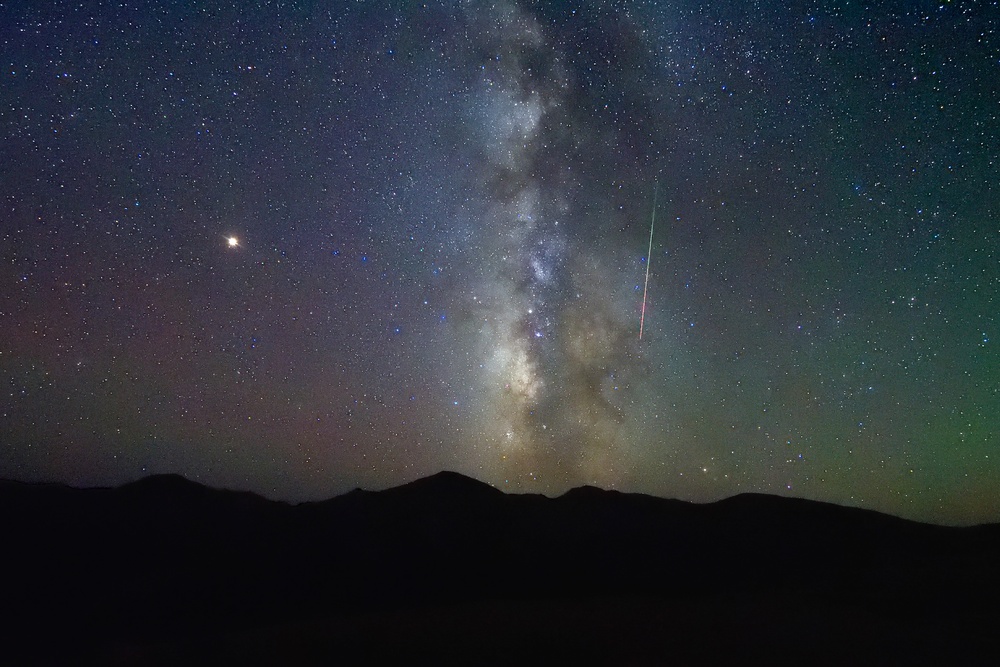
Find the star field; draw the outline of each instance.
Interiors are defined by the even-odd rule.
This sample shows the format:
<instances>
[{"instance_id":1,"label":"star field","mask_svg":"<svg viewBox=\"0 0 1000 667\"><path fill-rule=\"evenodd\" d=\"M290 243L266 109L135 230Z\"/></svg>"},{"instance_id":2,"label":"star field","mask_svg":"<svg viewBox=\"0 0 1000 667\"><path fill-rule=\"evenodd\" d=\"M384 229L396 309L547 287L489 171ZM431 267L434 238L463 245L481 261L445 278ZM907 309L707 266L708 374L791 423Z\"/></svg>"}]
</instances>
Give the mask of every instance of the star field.
<instances>
[{"instance_id":1,"label":"star field","mask_svg":"<svg viewBox=\"0 0 1000 667\"><path fill-rule=\"evenodd\" d=\"M1000 522L1000 37L1000 6L995 2L531 2L426 3L0 3L0 477L107 486L162 472L293 501L393 485L443 469L458 470L509 491L555 493L583 484L702 501L753 491L820 499L940 523ZM646 267L650 281L642 341L638 336ZM654 188L658 193L652 251L647 254Z\"/></svg>"}]
</instances>

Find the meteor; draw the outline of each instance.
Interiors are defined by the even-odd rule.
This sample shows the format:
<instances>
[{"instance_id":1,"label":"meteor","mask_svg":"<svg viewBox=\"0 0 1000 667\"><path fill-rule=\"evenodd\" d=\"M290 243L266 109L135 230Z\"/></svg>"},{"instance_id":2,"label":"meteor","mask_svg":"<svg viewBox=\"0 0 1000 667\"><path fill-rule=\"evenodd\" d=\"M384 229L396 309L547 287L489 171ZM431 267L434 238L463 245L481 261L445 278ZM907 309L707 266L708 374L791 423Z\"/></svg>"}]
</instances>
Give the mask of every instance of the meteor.
<instances>
[{"instance_id":1,"label":"meteor","mask_svg":"<svg viewBox=\"0 0 1000 667\"><path fill-rule=\"evenodd\" d=\"M639 340L641 340L643 332L645 311L646 311L648 284L651 259L651 251L655 221L658 186L658 180L654 185L654 193L650 229L649 244L646 261L646 270L642 305L640 323Z\"/></svg>"}]
</instances>

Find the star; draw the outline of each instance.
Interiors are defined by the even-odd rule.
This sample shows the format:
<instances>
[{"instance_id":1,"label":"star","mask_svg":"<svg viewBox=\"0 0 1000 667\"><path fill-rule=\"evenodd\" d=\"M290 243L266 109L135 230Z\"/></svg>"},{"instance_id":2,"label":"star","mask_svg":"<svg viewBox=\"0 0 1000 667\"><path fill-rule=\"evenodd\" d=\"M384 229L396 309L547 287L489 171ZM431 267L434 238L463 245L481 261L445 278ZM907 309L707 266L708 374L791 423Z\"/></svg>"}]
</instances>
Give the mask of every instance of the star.
<instances>
[{"instance_id":1,"label":"star","mask_svg":"<svg viewBox=\"0 0 1000 667\"><path fill-rule=\"evenodd\" d=\"M240 244L239 240L235 235L226 237L227 246L230 248L238 248Z\"/></svg>"}]
</instances>

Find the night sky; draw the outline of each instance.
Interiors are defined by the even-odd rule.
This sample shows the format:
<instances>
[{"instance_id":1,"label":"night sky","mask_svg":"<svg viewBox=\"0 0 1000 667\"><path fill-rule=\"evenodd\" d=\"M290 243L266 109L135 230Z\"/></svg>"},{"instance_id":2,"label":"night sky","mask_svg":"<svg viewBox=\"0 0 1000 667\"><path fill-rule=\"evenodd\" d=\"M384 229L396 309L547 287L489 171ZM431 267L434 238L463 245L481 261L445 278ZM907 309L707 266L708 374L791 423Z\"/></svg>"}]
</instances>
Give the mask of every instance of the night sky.
<instances>
[{"instance_id":1,"label":"night sky","mask_svg":"<svg viewBox=\"0 0 1000 667\"><path fill-rule=\"evenodd\" d=\"M395 485L448 468L511 491L553 494L584 484L703 502L750 491L813 498L942 523L1000 522L1000 9L997 2L701 2L696 0L629 2L0 2L0 477L112 486L155 473L176 472L200 482L296 501ZM647 268L648 292L642 339L638 338Z\"/></svg>"}]
</instances>

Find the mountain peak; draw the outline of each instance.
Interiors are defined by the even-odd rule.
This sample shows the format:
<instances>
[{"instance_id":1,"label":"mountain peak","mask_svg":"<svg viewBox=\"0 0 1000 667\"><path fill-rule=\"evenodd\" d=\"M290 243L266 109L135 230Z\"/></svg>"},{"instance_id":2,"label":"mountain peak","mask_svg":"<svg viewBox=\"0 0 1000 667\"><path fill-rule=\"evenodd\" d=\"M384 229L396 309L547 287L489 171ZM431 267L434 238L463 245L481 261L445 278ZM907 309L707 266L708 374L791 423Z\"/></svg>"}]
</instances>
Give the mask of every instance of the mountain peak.
<instances>
[{"instance_id":1,"label":"mountain peak","mask_svg":"<svg viewBox=\"0 0 1000 667\"><path fill-rule=\"evenodd\" d=\"M183 488L204 487L199 483L192 481L181 475L176 473L167 473L163 474L154 474L123 485L118 488Z\"/></svg>"},{"instance_id":2,"label":"mountain peak","mask_svg":"<svg viewBox=\"0 0 1000 667\"><path fill-rule=\"evenodd\" d=\"M436 473L387 490L387 492L417 493L424 494L453 496L457 498L474 496L479 497L495 497L502 496L503 492L490 485L475 479L453 471L444 470Z\"/></svg>"},{"instance_id":3,"label":"mountain peak","mask_svg":"<svg viewBox=\"0 0 1000 667\"><path fill-rule=\"evenodd\" d=\"M585 485L572 488L565 492L561 497L573 499L588 498L598 499L605 498L616 495L620 495L620 492L613 490L609 490L590 485Z\"/></svg>"}]
</instances>

